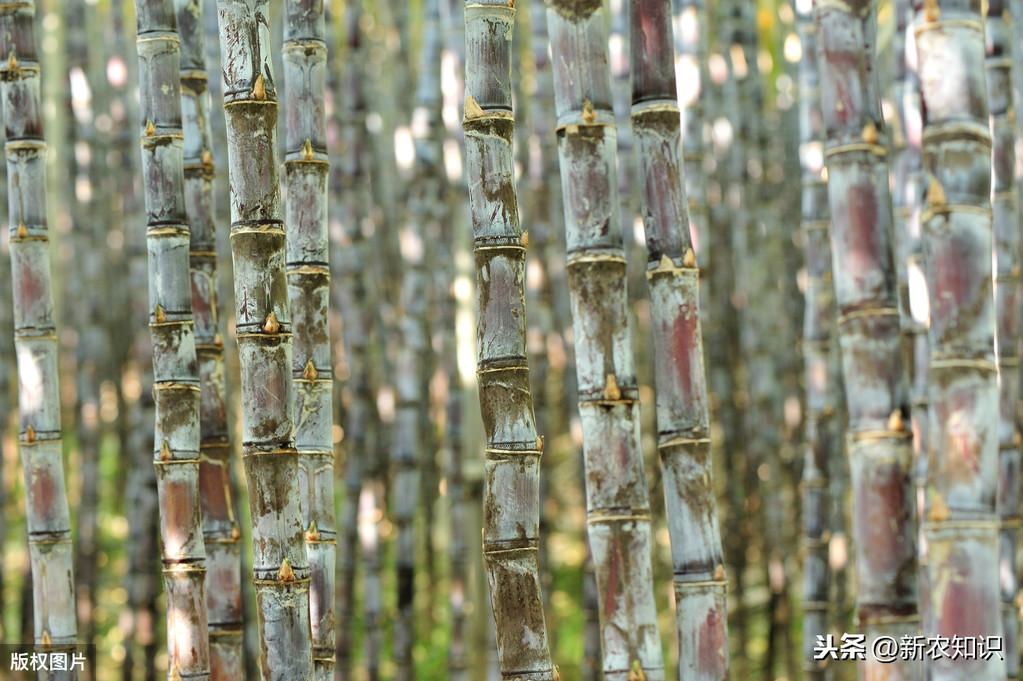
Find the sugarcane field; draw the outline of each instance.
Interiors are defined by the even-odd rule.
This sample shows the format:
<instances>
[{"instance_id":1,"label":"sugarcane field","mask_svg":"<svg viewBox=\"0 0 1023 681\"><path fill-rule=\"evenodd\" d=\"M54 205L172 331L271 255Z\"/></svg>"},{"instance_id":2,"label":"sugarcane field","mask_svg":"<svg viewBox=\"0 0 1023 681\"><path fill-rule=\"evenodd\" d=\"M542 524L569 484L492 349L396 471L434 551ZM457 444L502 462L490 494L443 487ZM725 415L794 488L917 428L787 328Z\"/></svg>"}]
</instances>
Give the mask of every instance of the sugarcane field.
<instances>
[{"instance_id":1,"label":"sugarcane field","mask_svg":"<svg viewBox=\"0 0 1023 681\"><path fill-rule=\"evenodd\" d=\"M1021 681L1023 469L1023 0L0 0L0 201L8 220L0 235L0 681Z\"/></svg>"}]
</instances>

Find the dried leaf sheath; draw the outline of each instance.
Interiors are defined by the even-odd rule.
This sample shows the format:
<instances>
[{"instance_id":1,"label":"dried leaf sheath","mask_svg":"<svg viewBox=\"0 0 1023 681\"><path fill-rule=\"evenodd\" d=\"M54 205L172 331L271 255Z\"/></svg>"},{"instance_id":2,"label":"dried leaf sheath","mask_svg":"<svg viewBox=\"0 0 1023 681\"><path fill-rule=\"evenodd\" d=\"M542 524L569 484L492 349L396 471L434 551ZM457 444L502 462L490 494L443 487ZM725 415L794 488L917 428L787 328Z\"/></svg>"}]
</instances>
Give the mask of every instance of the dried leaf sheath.
<instances>
[{"instance_id":1,"label":"dried leaf sheath","mask_svg":"<svg viewBox=\"0 0 1023 681\"><path fill-rule=\"evenodd\" d=\"M995 356L996 318L992 287L991 140L985 67L984 24L979 1L914 0L914 23L923 111L923 166L928 178L922 217L930 308L930 396L932 411L924 533L928 551L928 600L924 607L924 635L996 636L1001 634L996 502L998 482L998 392ZM928 661L928 676L935 681L957 680L986 681L1005 678L1005 665L1000 659L970 662L941 659Z\"/></svg>"},{"instance_id":2,"label":"dried leaf sheath","mask_svg":"<svg viewBox=\"0 0 1023 681\"><path fill-rule=\"evenodd\" d=\"M291 323L286 275L285 237L282 218L276 138L277 98L271 67L268 0L217 0L223 73L232 222L231 233L238 342L241 373L242 435L253 532L253 576L257 601L261 675L264 681L309 681L312 677L309 613L309 569L304 542L298 457L294 439Z\"/></svg>"},{"instance_id":3,"label":"dried leaf sheath","mask_svg":"<svg viewBox=\"0 0 1023 681\"><path fill-rule=\"evenodd\" d=\"M6 136L7 188L15 347L18 367L19 443L25 484L26 514L32 581L35 643L48 641L57 647L75 643L77 634L70 519L63 471L58 368L58 348L51 283L48 231L46 219L46 145L43 135L40 95L40 67L36 49L33 1L5 3L0 9L2 36L2 62L0 66L0 92ZM56 679L76 679L75 673L52 675Z\"/></svg>"},{"instance_id":4,"label":"dried leaf sheath","mask_svg":"<svg viewBox=\"0 0 1023 681\"><path fill-rule=\"evenodd\" d=\"M284 29L285 133L285 222L287 233L288 294L293 318L294 347L291 367L295 388L295 434L302 478L302 513L310 572L310 617L315 679L333 681L335 637L334 595L337 533L334 509L333 378L329 324L330 288L329 251L327 228L327 187L329 164L327 157L324 97L328 54L326 42L323 0L298 0L285 3Z\"/></svg>"},{"instance_id":5,"label":"dried leaf sheath","mask_svg":"<svg viewBox=\"0 0 1023 681\"><path fill-rule=\"evenodd\" d=\"M830 591L829 532L832 511L836 506L831 497L829 467L841 450L839 407L840 384L838 347L834 342L835 311L830 244L830 225L827 184L824 173L822 129L816 31L811 12L798 12L796 21L803 53L799 66L800 144L799 154L802 167L802 189L801 212L806 274L803 347L806 390L806 448L802 482L803 488L803 665L807 681L824 681L828 676L828 660L817 660L813 649L818 636L829 633Z\"/></svg>"},{"instance_id":6,"label":"dried leaf sheath","mask_svg":"<svg viewBox=\"0 0 1023 681\"><path fill-rule=\"evenodd\" d=\"M632 330L627 311L626 270L616 171L616 138L608 61L607 17L600 0L577 2L559 0L548 3L547 17L554 72L560 166L566 223L567 265L576 352L579 403L586 475L588 534L595 567L603 636L603 668L606 681L624 681L641 673L650 681L665 678L652 585L650 509L639 443L638 392L632 353Z\"/></svg>"},{"instance_id":7,"label":"dried leaf sheath","mask_svg":"<svg viewBox=\"0 0 1023 681\"><path fill-rule=\"evenodd\" d=\"M696 681L719 681L728 678L728 649L725 571L711 470L711 451L707 387L703 356L698 269L689 227L682 152L682 133L677 99L669 0L640 0L631 6L632 52L632 126L639 160L647 254L647 271L653 332L658 442L673 563L680 678Z\"/></svg>"},{"instance_id":8,"label":"dried leaf sheath","mask_svg":"<svg viewBox=\"0 0 1023 681\"><path fill-rule=\"evenodd\" d=\"M511 88L511 38L516 10L504 0L467 0L465 7L466 45L466 96L464 108L465 158L477 275L478 318L477 351L479 393L486 438L483 550L497 632L497 642L502 677L536 681L553 681L557 676L550 656L541 598L538 558L539 480L542 439L536 434L526 355L524 277L526 235L520 226L514 179L512 143L514 128Z\"/></svg>"},{"instance_id":9,"label":"dried leaf sheath","mask_svg":"<svg viewBox=\"0 0 1023 681\"><path fill-rule=\"evenodd\" d=\"M211 662L211 681L240 681L243 677L241 567L241 542L231 491L232 450L228 430L228 413L223 341L220 335L214 194L214 161L210 122L210 100L203 39L202 6L201 0L175 0L181 45L181 95L184 142L184 181L185 203L191 235L190 249L191 291L200 384L200 458L199 477L204 541L207 555L207 586L206 595Z\"/></svg>"},{"instance_id":10,"label":"dried leaf sheath","mask_svg":"<svg viewBox=\"0 0 1023 681\"><path fill-rule=\"evenodd\" d=\"M857 600L858 619L868 641L883 635L898 637L917 632L916 526L907 373L902 358L891 205L884 135L875 63L876 3L862 0L851 4L818 1L815 14L819 45L821 97L832 226L830 242L848 418L848 442L853 498L853 525L858 587ZM896 660L897 670L871 656L860 664L862 674L896 674L905 679L921 679L922 669L918 661Z\"/></svg>"},{"instance_id":11,"label":"dried leaf sheath","mask_svg":"<svg viewBox=\"0 0 1023 681\"><path fill-rule=\"evenodd\" d=\"M1018 205L1018 187L1015 176L1015 110L1013 104L1013 51L1012 20L1005 0L988 0L986 23L988 101L993 154L991 191L995 264L995 306L999 379L998 469L999 569L1007 677L1018 678L1020 670L1018 591L1018 569L1016 557L1020 522L1020 502L1021 468L1020 435L1017 421L1020 395L1020 307L1023 303L1020 270L1021 229Z\"/></svg>"},{"instance_id":12,"label":"dried leaf sheath","mask_svg":"<svg viewBox=\"0 0 1023 681\"><path fill-rule=\"evenodd\" d=\"M173 4L170 0L136 0L143 187L147 224L150 326L153 349L154 394L156 409L155 452L168 624L169 668L186 678L208 678L210 669L205 588L205 553L200 506L199 472L200 448L200 387L192 310L189 262L189 234L184 193L179 41Z\"/></svg>"}]
</instances>

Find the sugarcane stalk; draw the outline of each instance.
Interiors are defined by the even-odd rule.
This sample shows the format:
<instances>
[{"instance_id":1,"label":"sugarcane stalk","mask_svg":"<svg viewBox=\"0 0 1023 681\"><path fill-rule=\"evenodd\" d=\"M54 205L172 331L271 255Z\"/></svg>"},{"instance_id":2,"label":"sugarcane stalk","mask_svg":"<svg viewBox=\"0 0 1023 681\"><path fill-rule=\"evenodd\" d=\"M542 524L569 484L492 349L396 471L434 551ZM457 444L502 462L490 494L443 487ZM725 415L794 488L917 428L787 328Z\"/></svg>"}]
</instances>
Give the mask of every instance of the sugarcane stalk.
<instances>
[{"instance_id":1,"label":"sugarcane stalk","mask_svg":"<svg viewBox=\"0 0 1023 681\"><path fill-rule=\"evenodd\" d=\"M1021 282L1021 241L1015 147L1016 137L1013 91L1013 47L1012 18L1006 0L993 0L987 4L986 27L986 77L992 151L991 200L995 263L994 268L994 283L999 396L997 513L999 522L999 568L1002 620L1007 678L1018 678L1020 670L1019 614L1016 602L1018 588L1017 548L1020 522L1021 440L1017 416L1020 397L1020 358L1021 326L1018 310L1023 301Z\"/></svg>"},{"instance_id":2,"label":"sugarcane stalk","mask_svg":"<svg viewBox=\"0 0 1023 681\"><path fill-rule=\"evenodd\" d=\"M195 339L200 381L200 458L199 473L204 540L207 554L207 601L212 681L232 681L244 678L240 531L235 517L231 490L232 448L229 436L223 341L219 330L220 303L217 293L216 213L214 188L215 166L210 120L210 99L204 47L202 4L199 0L174 0L181 37L180 79L184 144L184 182L185 204L191 231L189 251L191 298L195 322Z\"/></svg>"},{"instance_id":3,"label":"sugarcane stalk","mask_svg":"<svg viewBox=\"0 0 1023 681\"><path fill-rule=\"evenodd\" d=\"M294 344L292 366L295 393L294 413L296 446L299 452L303 494L301 500L306 549L311 576L309 598L314 677L320 681L333 681L335 644L334 597L337 533L334 506L333 404L333 373L329 324L330 288L329 251L327 216L327 184L329 171L324 104L328 49L325 40L325 20L322 0L301 0L284 4L284 81L288 91L285 100L285 223L287 231L287 275L289 299L293 317Z\"/></svg>"},{"instance_id":4,"label":"sugarcane stalk","mask_svg":"<svg viewBox=\"0 0 1023 681\"><path fill-rule=\"evenodd\" d=\"M705 91L709 77L707 66L707 35L708 17L704 0L672 0L675 43L676 77L678 88L678 98L682 116L683 154L685 169L685 181L691 236L695 253L704 264L701 269L707 266L706 249L709 244L709 219L707 203L707 180L704 168L704 143L706 114Z\"/></svg>"},{"instance_id":5,"label":"sugarcane stalk","mask_svg":"<svg viewBox=\"0 0 1023 681\"><path fill-rule=\"evenodd\" d=\"M500 0L467 0L464 12L466 32L466 95L464 108L465 158L477 275L477 366L480 403L487 443L485 452L483 552L496 628L500 667L503 677L553 681L558 676L550 657L541 596L538 550L540 456L544 445L535 428L526 352L524 288L525 252L528 239L520 224L514 181L513 156L514 116L512 104L511 35L514 26L515 8Z\"/></svg>"},{"instance_id":6,"label":"sugarcane stalk","mask_svg":"<svg viewBox=\"0 0 1023 681\"><path fill-rule=\"evenodd\" d=\"M929 175L922 215L930 312L930 448L924 529L928 553L928 601L924 608L923 635L1001 636L1002 630L998 568L998 430L999 420L996 351L997 328L992 266L993 238L991 205L992 149L985 65L984 20L977 2L966 4L941 0L914 0L914 27L923 111L923 169ZM926 671L933 681L968 678L974 681L1006 678L1005 661L995 659L970 661L929 658Z\"/></svg>"},{"instance_id":7,"label":"sugarcane stalk","mask_svg":"<svg viewBox=\"0 0 1023 681\"><path fill-rule=\"evenodd\" d=\"M869 643L881 636L911 635L918 631L916 560L916 527L907 372L902 355L891 202L887 164L887 132L881 112L875 61L876 4L867 0L848 5L819 1L815 7L821 74L821 102L824 126L829 200L832 218L831 251L848 420L847 437L853 496L853 539L856 549L858 618ZM889 673L893 666L878 661L871 651L860 665L861 675ZM923 678L919 660L899 660L893 663L903 678Z\"/></svg>"},{"instance_id":8,"label":"sugarcane stalk","mask_svg":"<svg viewBox=\"0 0 1023 681\"><path fill-rule=\"evenodd\" d=\"M548 27L553 62L559 153L567 237L567 265L576 351L579 402L586 472L588 534L594 561L603 637L602 657L605 680L615 681L642 674L649 681L665 678L652 584L650 511L639 440L638 390L632 353L632 330L627 308L626 262L618 194L616 134L608 60L607 16L601 2L555 2L548 3Z\"/></svg>"},{"instance_id":9,"label":"sugarcane stalk","mask_svg":"<svg viewBox=\"0 0 1023 681\"><path fill-rule=\"evenodd\" d=\"M803 341L806 392L805 455L802 484L803 544L803 668L807 681L823 681L831 675L828 658L818 660L814 650L818 637L829 634L831 608L830 585L829 537L833 510L838 504L831 497L831 465L841 447L840 424L837 413L840 407L839 362L838 348L834 341L835 306L830 245L830 219L824 161L816 30L811 12L797 3L797 27L801 48L799 67L800 160L802 168L801 215L806 278Z\"/></svg>"},{"instance_id":10,"label":"sugarcane stalk","mask_svg":"<svg viewBox=\"0 0 1023 681\"><path fill-rule=\"evenodd\" d=\"M35 38L35 4L30 1L6 3L0 9L4 63L0 64L0 90L6 139L8 216L12 283L14 340L18 366L19 443L25 486L27 527L31 570L35 643L63 648L75 644L77 633L70 522L62 462L57 339L51 283L48 228L46 218L45 144L40 97L40 71ZM51 675L55 679L72 679L78 676L74 672Z\"/></svg>"},{"instance_id":11,"label":"sugarcane stalk","mask_svg":"<svg viewBox=\"0 0 1023 681\"><path fill-rule=\"evenodd\" d=\"M249 507L253 530L253 580L259 614L258 629L261 677L266 681L310 681L313 671L309 610L310 572L304 543L299 456L295 444L293 409L295 403L292 376L292 330L286 274L285 233L281 206L277 148L277 95L273 75L268 0L217 0L224 83L224 104L227 121L229 179L231 192L231 232L238 345L241 373L242 441L249 491Z\"/></svg>"},{"instance_id":12,"label":"sugarcane stalk","mask_svg":"<svg viewBox=\"0 0 1023 681\"><path fill-rule=\"evenodd\" d=\"M682 152L683 141L677 94L670 0L643 0L633 3L631 14L632 124L638 156L647 253L647 273L653 334L658 440L673 565L679 678L707 680L728 678L726 581L711 471L711 451L708 399L703 357L698 267L690 231Z\"/></svg>"},{"instance_id":13,"label":"sugarcane stalk","mask_svg":"<svg viewBox=\"0 0 1023 681\"><path fill-rule=\"evenodd\" d=\"M179 41L173 4L168 0L136 0L139 66L143 193L145 198L149 271L149 324L153 347L154 395L156 411L154 446L167 607L169 674L208 679L210 670L205 587L205 553L200 505L200 389L188 259L190 236L184 196L183 147Z\"/></svg>"}]
</instances>

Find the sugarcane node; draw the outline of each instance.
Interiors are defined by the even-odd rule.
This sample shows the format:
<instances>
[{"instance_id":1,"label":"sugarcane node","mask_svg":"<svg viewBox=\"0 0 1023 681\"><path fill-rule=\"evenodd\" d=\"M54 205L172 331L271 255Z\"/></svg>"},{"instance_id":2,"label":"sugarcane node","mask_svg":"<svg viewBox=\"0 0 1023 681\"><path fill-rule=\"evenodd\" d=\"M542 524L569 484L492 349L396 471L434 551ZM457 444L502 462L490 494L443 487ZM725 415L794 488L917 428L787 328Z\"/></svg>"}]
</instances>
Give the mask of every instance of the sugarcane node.
<instances>
[{"instance_id":1,"label":"sugarcane node","mask_svg":"<svg viewBox=\"0 0 1023 681\"><path fill-rule=\"evenodd\" d=\"M151 137L155 135L156 130L154 122L150 119L147 119L145 127L144 132L145 137Z\"/></svg>"},{"instance_id":2,"label":"sugarcane node","mask_svg":"<svg viewBox=\"0 0 1023 681\"><path fill-rule=\"evenodd\" d=\"M265 101L267 97L263 73L259 73L253 83L251 91L253 99L260 101Z\"/></svg>"},{"instance_id":3,"label":"sugarcane node","mask_svg":"<svg viewBox=\"0 0 1023 681\"><path fill-rule=\"evenodd\" d=\"M683 266L687 268L694 268L697 264L695 251L691 248L688 248L685 253L683 259Z\"/></svg>"},{"instance_id":4,"label":"sugarcane node","mask_svg":"<svg viewBox=\"0 0 1023 681\"><path fill-rule=\"evenodd\" d=\"M286 583L294 582L296 578L293 570L286 556L282 561L282 562L277 575L279 581Z\"/></svg>"},{"instance_id":5,"label":"sugarcane node","mask_svg":"<svg viewBox=\"0 0 1023 681\"><path fill-rule=\"evenodd\" d=\"M280 325L274 312L272 310L266 318L262 328L265 334L277 334L280 330Z\"/></svg>"},{"instance_id":6,"label":"sugarcane node","mask_svg":"<svg viewBox=\"0 0 1023 681\"><path fill-rule=\"evenodd\" d=\"M935 177L931 177L926 196L928 203L935 206L947 205L947 197L942 185Z\"/></svg>"},{"instance_id":7,"label":"sugarcane node","mask_svg":"<svg viewBox=\"0 0 1023 681\"><path fill-rule=\"evenodd\" d=\"M590 99L586 98L583 103L583 107L581 116L583 121L588 125L592 125L596 120L596 113L594 110L593 105Z\"/></svg>"},{"instance_id":8,"label":"sugarcane node","mask_svg":"<svg viewBox=\"0 0 1023 681\"><path fill-rule=\"evenodd\" d=\"M169 461L172 457L171 449L167 440L163 440L160 451L160 460L164 462Z\"/></svg>"},{"instance_id":9,"label":"sugarcane node","mask_svg":"<svg viewBox=\"0 0 1023 681\"><path fill-rule=\"evenodd\" d=\"M37 440L36 431L30 423L26 428L25 435L25 439L27 443L33 443Z\"/></svg>"},{"instance_id":10,"label":"sugarcane node","mask_svg":"<svg viewBox=\"0 0 1023 681\"><path fill-rule=\"evenodd\" d=\"M888 429L894 432L904 432L905 428L905 422L901 410L897 409L890 414L888 421Z\"/></svg>"},{"instance_id":11,"label":"sugarcane node","mask_svg":"<svg viewBox=\"0 0 1023 681\"><path fill-rule=\"evenodd\" d=\"M154 310L154 320L158 323L164 323L166 320L166 314L164 308L158 303L157 303Z\"/></svg>"},{"instance_id":12,"label":"sugarcane node","mask_svg":"<svg viewBox=\"0 0 1023 681\"><path fill-rule=\"evenodd\" d=\"M304 143L302 152L303 156L303 160L308 161L312 160L314 154L312 144L310 138L306 138Z\"/></svg>"},{"instance_id":13,"label":"sugarcane node","mask_svg":"<svg viewBox=\"0 0 1023 681\"><path fill-rule=\"evenodd\" d=\"M308 381L315 381L318 375L318 373L313 363L311 357L304 366L303 373L303 378Z\"/></svg>"},{"instance_id":14,"label":"sugarcane node","mask_svg":"<svg viewBox=\"0 0 1023 681\"><path fill-rule=\"evenodd\" d=\"M607 374L603 395L604 399L610 401L616 401L621 399L621 393L615 374Z\"/></svg>"},{"instance_id":15,"label":"sugarcane node","mask_svg":"<svg viewBox=\"0 0 1023 681\"><path fill-rule=\"evenodd\" d=\"M464 105L464 118L467 120L475 119L484 116L485 112L472 95L467 95Z\"/></svg>"},{"instance_id":16,"label":"sugarcane node","mask_svg":"<svg viewBox=\"0 0 1023 681\"><path fill-rule=\"evenodd\" d=\"M312 520L305 534L306 541L310 542L314 542L319 541L320 535L315 520Z\"/></svg>"},{"instance_id":17,"label":"sugarcane node","mask_svg":"<svg viewBox=\"0 0 1023 681\"><path fill-rule=\"evenodd\" d=\"M23 222L19 222L16 232L16 237L22 239L28 237L28 230Z\"/></svg>"}]
</instances>

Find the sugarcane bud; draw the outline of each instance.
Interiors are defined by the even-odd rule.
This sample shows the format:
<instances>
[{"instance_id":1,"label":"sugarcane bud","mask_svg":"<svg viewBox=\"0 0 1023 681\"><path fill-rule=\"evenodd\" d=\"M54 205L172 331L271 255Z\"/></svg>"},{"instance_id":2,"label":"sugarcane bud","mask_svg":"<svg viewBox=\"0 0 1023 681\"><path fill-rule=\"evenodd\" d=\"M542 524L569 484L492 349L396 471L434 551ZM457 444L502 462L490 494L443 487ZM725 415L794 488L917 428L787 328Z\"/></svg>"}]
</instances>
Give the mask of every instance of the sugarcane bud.
<instances>
[{"instance_id":1,"label":"sugarcane bud","mask_svg":"<svg viewBox=\"0 0 1023 681\"><path fill-rule=\"evenodd\" d=\"M927 203L938 206L947 204L947 197L943 188L936 178L932 177L927 190Z\"/></svg>"},{"instance_id":2,"label":"sugarcane bud","mask_svg":"<svg viewBox=\"0 0 1023 681\"><path fill-rule=\"evenodd\" d=\"M182 681L182 677L180 671L180 667L177 661L175 661L168 681Z\"/></svg>"},{"instance_id":3,"label":"sugarcane bud","mask_svg":"<svg viewBox=\"0 0 1023 681\"><path fill-rule=\"evenodd\" d=\"M688 248L685 253L683 259L683 266L687 268L694 268L697 264L695 252L692 248Z\"/></svg>"},{"instance_id":4,"label":"sugarcane bud","mask_svg":"<svg viewBox=\"0 0 1023 681\"><path fill-rule=\"evenodd\" d=\"M270 334L275 334L279 332L280 328L280 324L277 319L275 314L272 310L267 317L262 328L265 333Z\"/></svg>"},{"instance_id":5,"label":"sugarcane bud","mask_svg":"<svg viewBox=\"0 0 1023 681\"><path fill-rule=\"evenodd\" d=\"M472 95L467 95L464 105L464 119L469 120L481 117L484 115L484 111Z\"/></svg>"},{"instance_id":6,"label":"sugarcane bud","mask_svg":"<svg viewBox=\"0 0 1023 681\"><path fill-rule=\"evenodd\" d=\"M319 541L320 537L317 526L315 520L312 520L305 534L306 541L311 542Z\"/></svg>"},{"instance_id":7,"label":"sugarcane bud","mask_svg":"<svg viewBox=\"0 0 1023 681\"><path fill-rule=\"evenodd\" d=\"M216 334L215 334L213 342L216 347L221 348L223 347L223 341L222 336L218 333Z\"/></svg>"},{"instance_id":8,"label":"sugarcane bud","mask_svg":"<svg viewBox=\"0 0 1023 681\"><path fill-rule=\"evenodd\" d=\"M949 516L949 511L942 497L935 495L930 504L930 507L928 511L928 520L937 521L947 520Z\"/></svg>"},{"instance_id":9,"label":"sugarcane bud","mask_svg":"<svg viewBox=\"0 0 1023 681\"><path fill-rule=\"evenodd\" d=\"M536 440L536 449L541 452L544 450L544 439L543 437L538 435L537 439Z\"/></svg>"},{"instance_id":10,"label":"sugarcane bud","mask_svg":"<svg viewBox=\"0 0 1023 681\"><path fill-rule=\"evenodd\" d=\"M713 575L715 581L723 581L726 576L725 569L723 564L719 564L715 566Z\"/></svg>"},{"instance_id":11,"label":"sugarcane bud","mask_svg":"<svg viewBox=\"0 0 1023 681\"><path fill-rule=\"evenodd\" d=\"M606 381L603 393L604 400L615 401L621 399L621 392L614 374L606 374Z\"/></svg>"},{"instance_id":12,"label":"sugarcane bud","mask_svg":"<svg viewBox=\"0 0 1023 681\"><path fill-rule=\"evenodd\" d=\"M147 119L146 125L144 131L144 135L147 137L151 137L155 134L156 130L155 125L151 119Z\"/></svg>"},{"instance_id":13,"label":"sugarcane bud","mask_svg":"<svg viewBox=\"0 0 1023 681\"><path fill-rule=\"evenodd\" d=\"M905 429L905 425L901 410L897 409L890 414L888 421L888 429L894 432L903 432Z\"/></svg>"},{"instance_id":14,"label":"sugarcane bud","mask_svg":"<svg viewBox=\"0 0 1023 681\"><path fill-rule=\"evenodd\" d=\"M313 153L314 155L312 144L310 139L307 137L304 143L302 152L303 154L303 160L309 161L313 159Z\"/></svg>"},{"instance_id":15,"label":"sugarcane bud","mask_svg":"<svg viewBox=\"0 0 1023 681\"><path fill-rule=\"evenodd\" d=\"M232 540L236 540L240 539L241 534L239 529L237 525L236 525L231 528L230 535Z\"/></svg>"},{"instance_id":16,"label":"sugarcane bud","mask_svg":"<svg viewBox=\"0 0 1023 681\"><path fill-rule=\"evenodd\" d=\"M252 95L253 99L261 101L266 100L266 92L264 78L262 73L257 75L252 87Z\"/></svg>"},{"instance_id":17,"label":"sugarcane bud","mask_svg":"<svg viewBox=\"0 0 1023 681\"><path fill-rule=\"evenodd\" d=\"M639 661L634 659L629 672L628 681L646 681L645 673Z\"/></svg>"},{"instance_id":18,"label":"sugarcane bud","mask_svg":"<svg viewBox=\"0 0 1023 681\"><path fill-rule=\"evenodd\" d=\"M26 238L28 235L28 230L23 222L19 222L16 232L16 236L19 238Z\"/></svg>"},{"instance_id":19,"label":"sugarcane bud","mask_svg":"<svg viewBox=\"0 0 1023 681\"><path fill-rule=\"evenodd\" d=\"M31 424L26 427L25 437L26 443L34 443L36 440L36 432Z\"/></svg>"},{"instance_id":20,"label":"sugarcane bud","mask_svg":"<svg viewBox=\"0 0 1023 681\"><path fill-rule=\"evenodd\" d=\"M924 16L927 22L932 22L937 21L940 17L941 12L937 0L924 0Z\"/></svg>"},{"instance_id":21,"label":"sugarcane bud","mask_svg":"<svg viewBox=\"0 0 1023 681\"><path fill-rule=\"evenodd\" d=\"M315 381L318 375L318 373L311 359L309 359L306 364L303 371L303 378L308 381Z\"/></svg>"},{"instance_id":22,"label":"sugarcane bud","mask_svg":"<svg viewBox=\"0 0 1023 681\"><path fill-rule=\"evenodd\" d=\"M561 677L560 676L560 671L558 667L554 665L553 674L553 680L556 681L560 681Z\"/></svg>"},{"instance_id":23,"label":"sugarcane bud","mask_svg":"<svg viewBox=\"0 0 1023 681\"><path fill-rule=\"evenodd\" d=\"M212 153L209 149L204 149L201 154L201 162L204 166L208 167L212 166L214 161Z\"/></svg>"},{"instance_id":24,"label":"sugarcane bud","mask_svg":"<svg viewBox=\"0 0 1023 681\"><path fill-rule=\"evenodd\" d=\"M171 450L168 443L165 439L162 443L160 451L160 460L165 462L170 460L172 456Z\"/></svg>"},{"instance_id":25,"label":"sugarcane bud","mask_svg":"<svg viewBox=\"0 0 1023 681\"><path fill-rule=\"evenodd\" d=\"M520 238L520 244L524 247L528 247L529 241L529 236L527 231L524 231Z\"/></svg>"},{"instance_id":26,"label":"sugarcane bud","mask_svg":"<svg viewBox=\"0 0 1023 681\"><path fill-rule=\"evenodd\" d=\"M582 119L588 125L593 124L596 120L596 114L594 110L592 102L587 98L583 102Z\"/></svg>"},{"instance_id":27,"label":"sugarcane bud","mask_svg":"<svg viewBox=\"0 0 1023 681\"><path fill-rule=\"evenodd\" d=\"M48 630L44 629L40 637L40 645L44 646L48 646L52 645L52 639L50 635Z\"/></svg>"},{"instance_id":28,"label":"sugarcane bud","mask_svg":"<svg viewBox=\"0 0 1023 681\"><path fill-rule=\"evenodd\" d=\"M879 134L876 127L872 121L868 121L864 127L862 133L862 138L865 143L870 144L877 144L879 140Z\"/></svg>"},{"instance_id":29,"label":"sugarcane bud","mask_svg":"<svg viewBox=\"0 0 1023 681\"><path fill-rule=\"evenodd\" d=\"M1023 444L1023 435L1021 435L1021 433L1017 431L1014 435L1014 445L1018 447L1021 444Z\"/></svg>"},{"instance_id":30,"label":"sugarcane bud","mask_svg":"<svg viewBox=\"0 0 1023 681\"><path fill-rule=\"evenodd\" d=\"M166 320L166 316L164 308L158 303L154 310L154 318L157 323L164 323Z\"/></svg>"},{"instance_id":31,"label":"sugarcane bud","mask_svg":"<svg viewBox=\"0 0 1023 681\"><path fill-rule=\"evenodd\" d=\"M295 582L295 574L286 556L283 560L277 575L279 581L287 583L288 582Z\"/></svg>"},{"instance_id":32,"label":"sugarcane bud","mask_svg":"<svg viewBox=\"0 0 1023 681\"><path fill-rule=\"evenodd\" d=\"M7 63L8 69L13 71L17 69L18 63L15 52L12 51L8 57Z\"/></svg>"}]
</instances>

